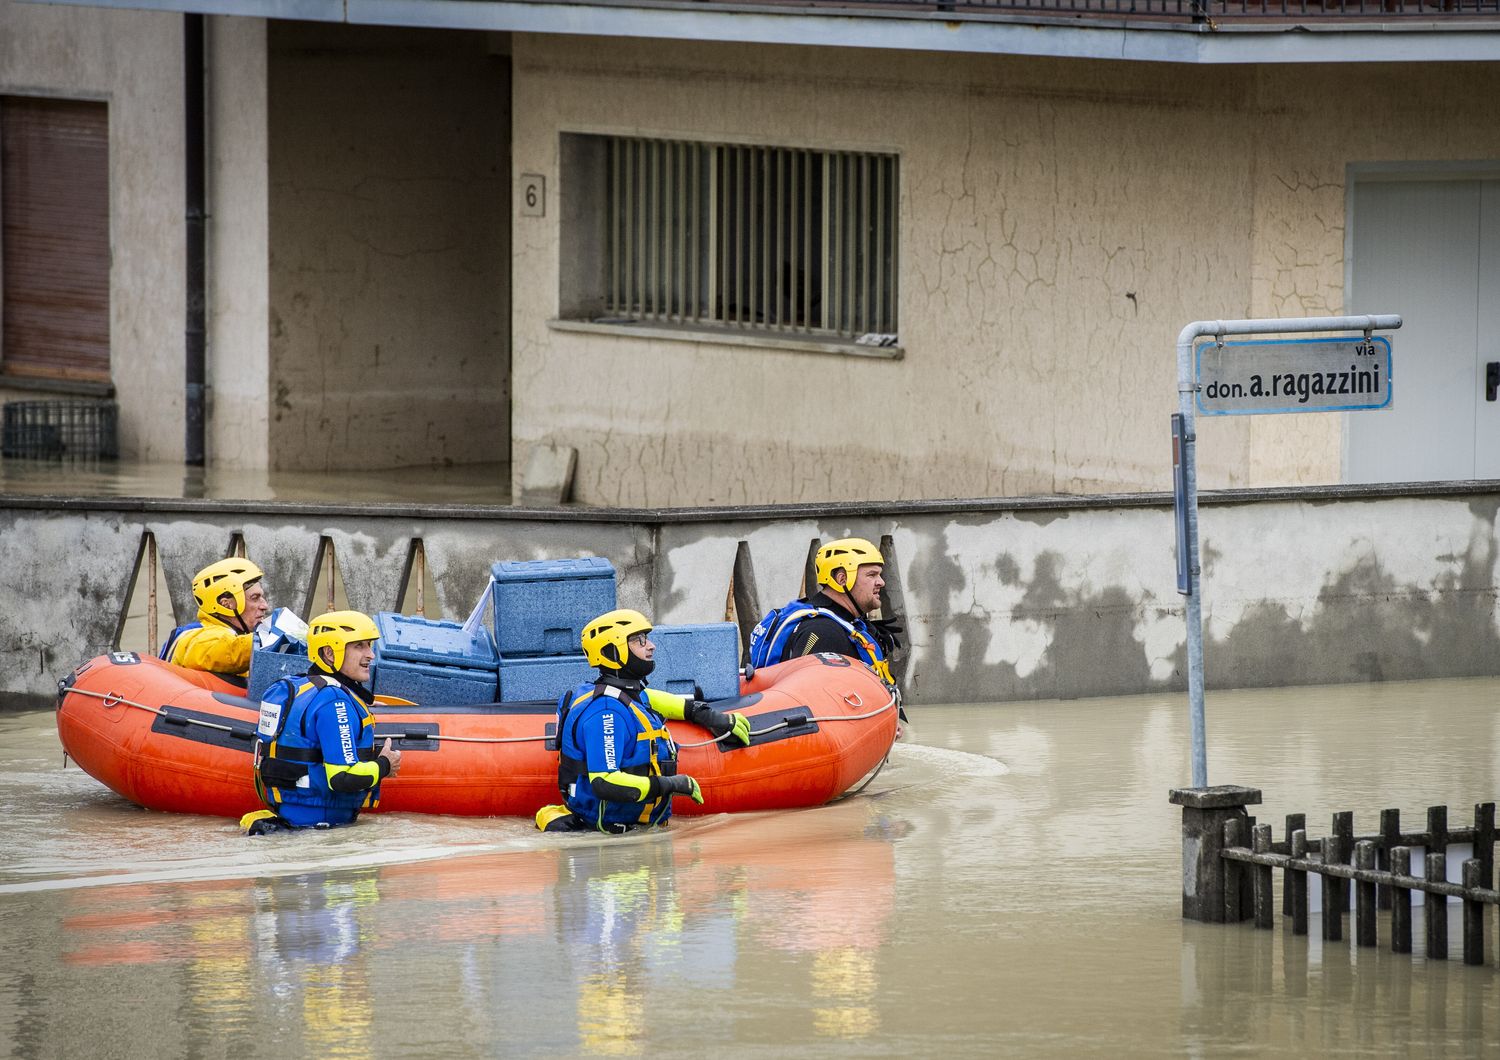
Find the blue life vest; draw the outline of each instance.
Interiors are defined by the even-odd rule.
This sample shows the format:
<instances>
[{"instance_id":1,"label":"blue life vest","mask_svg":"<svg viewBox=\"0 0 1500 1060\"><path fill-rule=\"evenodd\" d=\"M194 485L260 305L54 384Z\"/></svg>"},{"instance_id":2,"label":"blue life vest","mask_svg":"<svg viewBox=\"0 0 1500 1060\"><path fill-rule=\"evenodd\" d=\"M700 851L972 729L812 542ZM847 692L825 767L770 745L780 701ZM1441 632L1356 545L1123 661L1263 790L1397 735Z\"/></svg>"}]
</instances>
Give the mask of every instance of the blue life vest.
<instances>
[{"instance_id":1,"label":"blue life vest","mask_svg":"<svg viewBox=\"0 0 1500 1060\"><path fill-rule=\"evenodd\" d=\"M343 793L330 788L325 762L351 764L375 760L373 719L365 703L336 680L318 675L282 678L263 693L256 751L256 785L266 806L294 827L352 824L361 809L378 805L380 788L378 780L370 789Z\"/></svg>"},{"instance_id":2,"label":"blue life vest","mask_svg":"<svg viewBox=\"0 0 1500 1060\"><path fill-rule=\"evenodd\" d=\"M204 628L204 624L200 621L194 621L178 627L172 631L159 652L159 658L163 661L171 662L173 651L179 638L184 634L190 631Z\"/></svg>"},{"instance_id":3,"label":"blue life vest","mask_svg":"<svg viewBox=\"0 0 1500 1060\"><path fill-rule=\"evenodd\" d=\"M747 662L756 669L785 661L785 651L799 624L805 619L815 616L831 619L845 631L857 658L869 666L889 685L895 685L882 649L871 628L862 618L851 622L829 609L817 607L805 600L798 599L771 611L759 621L750 636Z\"/></svg>"},{"instance_id":4,"label":"blue life vest","mask_svg":"<svg viewBox=\"0 0 1500 1060\"><path fill-rule=\"evenodd\" d=\"M588 682L560 698L558 730L559 762L559 785L565 804L576 814L602 831L617 831L623 826L664 824L671 815L671 795L641 802L617 802L600 799L592 789L588 773L624 772L640 776L675 775L677 749L666 728L666 720L650 706L644 689L633 695L608 684Z\"/></svg>"}]
</instances>

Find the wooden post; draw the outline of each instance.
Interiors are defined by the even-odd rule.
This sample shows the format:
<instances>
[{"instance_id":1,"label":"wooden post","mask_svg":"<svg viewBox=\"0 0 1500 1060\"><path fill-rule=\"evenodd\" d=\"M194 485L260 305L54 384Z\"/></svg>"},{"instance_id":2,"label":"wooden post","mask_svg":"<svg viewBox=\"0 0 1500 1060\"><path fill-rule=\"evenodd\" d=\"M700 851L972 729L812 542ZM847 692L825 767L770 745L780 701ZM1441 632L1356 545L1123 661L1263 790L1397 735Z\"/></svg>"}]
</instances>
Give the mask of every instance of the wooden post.
<instances>
[{"instance_id":1,"label":"wooden post","mask_svg":"<svg viewBox=\"0 0 1500 1060\"><path fill-rule=\"evenodd\" d=\"M1428 808L1427 823L1427 838L1426 849L1428 853L1440 853L1446 855L1448 841L1447 806L1434 806Z\"/></svg>"},{"instance_id":2,"label":"wooden post","mask_svg":"<svg viewBox=\"0 0 1500 1060\"><path fill-rule=\"evenodd\" d=\"M1337 941L1342 939L1343 912L1341 880L1326 873L1320 873L1322 908L1322 936L1325 941ZM1340 852L1341 836L1329 835L1322 839L1322 861L1325 866L1336 863L1342 863Z\"/></svg>"},{"instance_id":3,"label":"wooden post","mask_svg":"<svg viewBox=\"0 0 1500 1060\"><path fill-rule=\"evenodd\" d=\"M1377 856L1377 867L1384 871L1390 871L1390 851L1400 843L1400 809L1391 808L1382 810L1380 816L1380 827L1381 841ZM1388 885L1379 885L1377 892L1379 908L1384 910L1391 908L1391 892Z\"/></svg>"},{"instance_id":4,"label":"wooden post","mask_svg":"<svg viewBox=\"0 0 1500 1060\"><path fill-rule=\"evenodd\" d=\"M1256 865L1253 869L1253 883L1256 927L1260 929L1271 929L1274 925L1273 869L1268 865ZM1272 826L1268 824L1257 824L1253 831L1253 850L1258 853L1269 853L1272 841Z\"/></svg>"},{"instance_id":5,"label":"wooden post","mask_svg":"<svg viewBox=\"0 0 1500 1060\"><path fill-rule=\"evenodd\" d=\"M1222 921L1228 923L1239 922L1242 918L1241 907L1247 876L1245 863L1228 859L1222 859L1224 878L1223 895L1224 905ZM1223 823L1223 845L1225 849L1248 847L1245 818L1232 817Z\"/></svg>"},{"instance_id":6,"label":"wooden post","mask_svg":"<svg viewBox=\"0 0 1500 1060\"><path fill-rule=\"evenodd\" d=\"M1492 888L1494 878L1493 873L1495 830L1495 802L1476 804L1474 811L1475 831L1473 857L1480 862L1480 886L1487 889Z\"/></svg>"},{"instance_id":7,"label":"wooden post","mask_svg":"<svg viewBox=\"0 0 1500 1060\"><path fill-rule=\"evenodd\" d=\"M1484 959L1483 903L1472 899L1466 893L1463 903L1464 964L1469 965L1483 965ZM1465 891L1479 889L1481 868L1478 859L1471 858L1464 861L1462 880Z\"/></svg>"},{"instance_id":8,"label":"wooden post","mask_svg":"<svg viewBox=\"0 0 1500 1060\"><path fill-rule=\"evenodd\" d=\"M1283 873L1283 916L1293 916L1292 899L1292 870L1286 869ZM1289 852L1292 836L1296 831L1305 829L1305 814L1298 813L1286 815L1285 833Z\"/></svg>"},{"instance_id":9,"label":"wooden post","mask_svg":"<svg viewBox=\"0 0 1500 1060\"><path fill-rule=\"evenodd\" d=\"M1392 883L1392 951L1399 953L1410 953L1412 949L1410 907L1410 889L1402 886L1398 883ZM1411 876L1411 849L1406 846L1397 846L1391 850L1392 873L1398 876Z\"/></svg>"},{"instance_id":10,"label":"wooden post","mask_svg":"<svg viewBox=\"0 0 1500 1060\"><path fill-rule=\"evenodd\" d=\"M1444 895L1427 892L1425 896L1424 913L1426 936L1426 955L1428 959L1446 960L1448 956L1448 938L1446 905L1447 899ZM1425 879L1430 882L1442 882L1445 877L1445 858L1443 854L1428 853L1425 858Z\"/></svg>"},{"instance_id":11,"label":"wooden post","mask_svg":"<svg viewBox=\"0 0 1500 1060\"><path fill-rule=\"evenodd\" d=\"M1293 934L1304 936L1308 934L1308 885L1306 870L1288 868L1285 873L1288 878L1286 886L1291 895L1291 916L1293 924ZM1307 851L1306 830L1298 829L1290 835L1290 857L1298 859L1306 858Z\"/></svg>"},{"instance_id":12,"label":"wooden post","mask_svg":"<svg viewBox=\"0 0 1500 1060\"><path fill-rule=\"evenodd\" d=\"M1334 813L1332 825L1333 834L1339 838L1337 864L1350 865L1353 853L1353 811ZM1337 887L1338 907L1341 913L1351 908L1352 888L1346 880L1335 877L1334 881Z\"/></svg>"},{"instance_id":13,"label":"wooden post","mask_svg":"<svg viewBox=\"0 0 1500 1060\"><path fill-rule=\"evenodd\" d=\"M1226 865L1234 864L1220 857L1224 842L1224 824L1230 820L1247 818L1245 806L1261 803L1261 790L1235 785L1222 785L1202 788L1171 789L1169 801L1182 807L1182 915L1186 919L1208 922L1224 922L1226 910L1234 910L1234 920L1242 919L1249 904L1240 890L1236 890L1233 906L1225 898ZM1244 874L1234 873L1236 888Z\"/></svg>"},{"instance_id":14,"label":"wooden post","mask_svg":"<svg viewBox=\"0 0 1500 1060\"><path fill-rule=\"evenodd\" d=\"M1374 946L1378 945L1375 883L1361 880L1356 883L1356 943L1360 946ZM1362 840L1356 845L1354 863L1358 869L1374 870L1376 842L1369 840Z\"/></svg>"},{"instance_id":15,"label":"wooden post","mask_svg":"<svg viewBox=\"0 0 1500 1060\"><path fill-rule=\"evenodd\" d=\"M418 538L414 543L414 558L417 582L416 593L416 615L425 616L425 584L426 574L425 545L422 539Z\"/></svg>"},{"instance_id":16,"label":"wooden post","mask_svg":"<svg viewBox=\"0 0 1500 1060\"><path fill-rule=\"evenodd\" d=\"M147 553L148 602L147 611L148 633L147 643L150 654L154 656L158 654L158 621L157 574L157 550L155 536L149 532L146 534Z\"/></svg>"}]
</instances>

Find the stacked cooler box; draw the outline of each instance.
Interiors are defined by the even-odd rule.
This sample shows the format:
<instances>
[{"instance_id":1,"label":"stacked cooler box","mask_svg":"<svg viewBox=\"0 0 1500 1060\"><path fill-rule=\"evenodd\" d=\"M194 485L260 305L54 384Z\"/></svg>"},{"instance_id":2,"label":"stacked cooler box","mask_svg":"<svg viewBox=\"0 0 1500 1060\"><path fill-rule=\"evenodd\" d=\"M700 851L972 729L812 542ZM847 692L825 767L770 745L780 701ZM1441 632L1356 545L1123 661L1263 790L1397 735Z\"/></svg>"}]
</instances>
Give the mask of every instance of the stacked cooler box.
<instances>
[{"instance_id":1,"label":"stacked cooler box","mask_svg":"<svg viewBox=\"0 0 1500 1060\"><path fill-rule=\"evenodd\" d=\"M553 560L500 562L492 565L494 631L384 611L374 616L380 633L372 677L372 691L430 706L551 701L595 676L581 649L582 628L589 620L616 608L616 572L608 560L597 556ZM647 684L656 689L713 700L733 698L739 691L739 635L733 622L654 627L655 668ZM252 660L249 695L256 699L269 684L283 675L306 673L306 656L257 651Z\"/></svg>"},{"instance_id":2,"label":"stacked cooler box","mask_svg":"<svg viewBox=\"0 0 1500 1060\"><path fill-rule=\"evenodd\" d=\"M376 653L371 689L381 695L397 697L427 706L476 705L496 702L498 654L489 631L481 626L471 629L461 624L381 611L374 617L381 636L375 643Z\"/></svg>"},{"instance_id":3,"label":"stacked cooler box","mask_svg":"<svg viewBox=\"0 0 1500 1060\"><path fill-rule=\"evenodd\" d=\"M734 622L654 627L651 637L656 646L654 671L647 682L650 687L670 692L712 700L728 699L739 695L739 634Z\"/></svg>"},{"instance_id":4,"label":"stacked cooler box","mask_svg":"<svg viewBox=\"0 0 1500 1060\"><path fill-rule=\"evenodd\" d=\"M305 647L298 645L295 650L285 651L258 649L253 652L248 676L246 697L258 702L267 688L282 677L305 675L311 667Z\"/></svg>"},{"instance_id":5,"label":"stacked cooler box","mask_svg":"<svg viewBox=\"0 0 1500 1060\"><path fill-rule=\"evenodd\" d=\"M553 560L500 562L493 565L493 612L498 663L500 702L553 701L562 693L592 678L595 672L581 651L581 633L586 622L616 607L615 571L607 559L598 556Z\"/></svg>"}]
</instances>

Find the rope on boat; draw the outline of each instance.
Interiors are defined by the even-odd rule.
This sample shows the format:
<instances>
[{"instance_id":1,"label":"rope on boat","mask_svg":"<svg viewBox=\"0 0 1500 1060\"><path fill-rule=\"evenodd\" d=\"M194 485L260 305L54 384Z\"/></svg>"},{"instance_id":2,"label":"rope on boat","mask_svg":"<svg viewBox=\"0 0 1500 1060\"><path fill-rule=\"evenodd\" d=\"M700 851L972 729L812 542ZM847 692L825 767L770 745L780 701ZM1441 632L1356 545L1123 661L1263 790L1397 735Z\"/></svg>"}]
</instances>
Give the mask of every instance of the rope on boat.
<instances>
[{"instance_id":1,"label":"rope on boat","mask_svg":"<svg viewBox=\"0 0 1500 1060\"><path fill-rule=\"evenodd\" d=\"M244 731L233 726L190 717L169 715L166 710L131 700L113 692L103 693L72 687L61 690L63 695L72 694L97 698L103 700L106 708L111 709L122 704L144 710L159 716L169 718L175 722L198 725L233 734Z\"/></svg>"},{"instance_id":2,"label":"rope on boat","mask_svg":"<svg viewBox=\"0 0 1500 1060\"><path fill-rule=\"evenodd\" d=\"M197 725L233 734L245 731L234 726L181 715L170 715L166 710L131 700L113 692L98 692L69 686L62 693L87 696L103 700L106 708L126 705L168 718L174 723ZM481 743L511 743L544 741L555 738L544 735L508 737L485 737L450 735L434 733L383 733L385 738ZM859 721L875 717L897 706L897 696L893 693L883 706L862 714L825 716L811 715L795 719L798 727L809 724L839 721ZM752 737L765 735L792 726L792 720L783 720L766 727L749 731ZM727 732L721 736L699 742L678 744L679 749L709 746L727 739L733 733ZM844 699L856 707L861 704L856 693L854 700Z\"/></svg>"},{"instance_id":3,"label":"rope on boat","mask_svg":"<svg viewBox=\"0 0 1500 1060\"><path fill-rule=\"evenodd\" d=\"M872 783L889 762L890 756L889 752L862 782L855 787L838 796L834 801L840 801L857 795Z\"/></svg>"},{"instance_id":4,"label":"rope on boat","mask_svg":"<svg viewBox=\"0 0 1500 1060\"><path fill-rule=\"evenodd\" d=\"M821 716L811 715L795 719L798 727L809 724L836 721L856 721L869 719L897 706L897 698L894 692L884 705L874 710L862 714L854 715ZM731 736L733 732L727 732L717 737L693 743L678 743L679 749L695 748L712 745L723 741ZM791 720L784 720L761 729L750 729L751 738L793 726ZM852 705L859 705L857 695Z\"/></svg>"}]
</instances>

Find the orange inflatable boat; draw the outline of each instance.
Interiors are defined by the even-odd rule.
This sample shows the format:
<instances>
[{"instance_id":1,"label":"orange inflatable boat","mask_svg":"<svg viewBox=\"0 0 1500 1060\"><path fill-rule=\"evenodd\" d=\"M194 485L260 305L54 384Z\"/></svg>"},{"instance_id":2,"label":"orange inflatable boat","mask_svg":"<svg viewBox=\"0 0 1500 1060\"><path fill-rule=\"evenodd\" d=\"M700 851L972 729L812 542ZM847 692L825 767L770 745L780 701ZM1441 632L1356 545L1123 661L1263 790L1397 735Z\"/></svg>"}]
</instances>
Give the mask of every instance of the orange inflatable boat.
<instances>
[{"instance_id":1,"label":"orange inflatable boat","mask_svg":"<svg viewBox=\"0 0 1500 1060\"><path fill-rule=\"evenodd\" d=\"M229 690L221 679L132 652L114 652L84 663L59 685L58 728L65 753L93 777L134 803L157 810L236 817L260 807L251 770L259 705ZM717 740L698 726L673 721L668 725L679 745L679 769L700 780L705 802L677 799L673 811L686 814L749 811L821 805L847 792L883 763L894 741L898 716L894 696L869 668L844 656L825 654L804 657L758 671L741 683L741 696L715 703L717 709L744 712L753 728L749 747ZM384 781L378 811L487 816L531 816L540 806L557 801L554 702L433 707L376 703L376 745L391 737L403 752L401 773Z\"/></svg>"}]
</instances>

